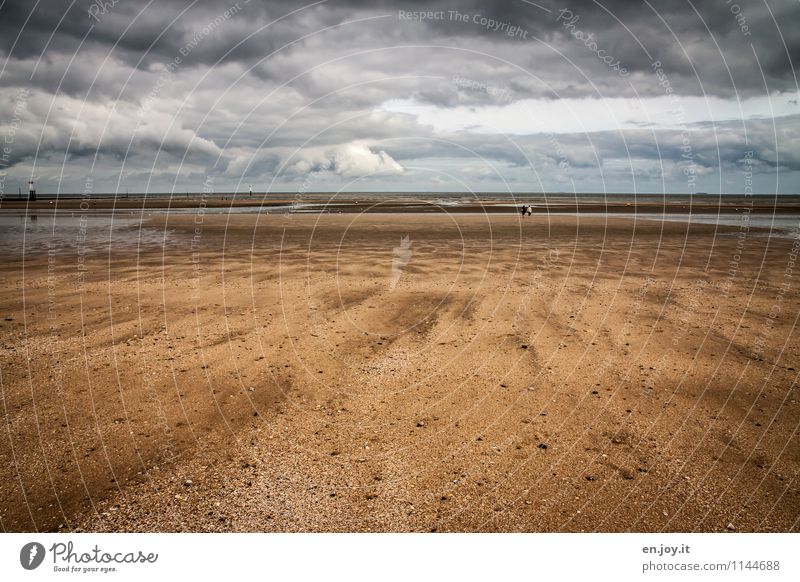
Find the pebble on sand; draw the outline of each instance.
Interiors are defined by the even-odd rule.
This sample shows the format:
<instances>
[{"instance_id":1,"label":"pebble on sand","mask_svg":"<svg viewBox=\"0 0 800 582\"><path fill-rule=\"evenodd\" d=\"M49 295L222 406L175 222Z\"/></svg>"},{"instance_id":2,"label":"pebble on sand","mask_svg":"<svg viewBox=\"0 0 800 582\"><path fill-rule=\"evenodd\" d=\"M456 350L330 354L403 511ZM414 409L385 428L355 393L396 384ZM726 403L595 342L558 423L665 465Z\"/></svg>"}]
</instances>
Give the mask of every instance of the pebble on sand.
<instances>
[{"instance_id":1,"label":"pebble on sand","mask_svg":"<svg viewBox=\"0 0 800 582\"><path fill-rule=\"evenodd\" d=\"M548 447L548 445L544 443L539 443L538 446L539 449L546 450Z\"/></svg>"}]
</instances>

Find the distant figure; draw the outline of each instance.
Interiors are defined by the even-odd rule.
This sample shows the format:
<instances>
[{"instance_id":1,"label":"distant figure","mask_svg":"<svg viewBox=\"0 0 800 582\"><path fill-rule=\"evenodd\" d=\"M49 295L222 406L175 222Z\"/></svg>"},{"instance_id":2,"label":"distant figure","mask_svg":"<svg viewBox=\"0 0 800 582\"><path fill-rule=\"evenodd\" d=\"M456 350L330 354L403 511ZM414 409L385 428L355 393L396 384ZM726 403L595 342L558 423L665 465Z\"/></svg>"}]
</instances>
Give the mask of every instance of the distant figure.
<instances>
[{"instance_id":1,"label":"distant figure","mask_svg":"<svg viewBox=\"0 0 800 582\"><path fill-rule=\"evenodd\" d=\"M533 210L532 206L528 205L522 205L520 211L522 216L531 216L533 212Z\"/></svg>"}]
</instances>

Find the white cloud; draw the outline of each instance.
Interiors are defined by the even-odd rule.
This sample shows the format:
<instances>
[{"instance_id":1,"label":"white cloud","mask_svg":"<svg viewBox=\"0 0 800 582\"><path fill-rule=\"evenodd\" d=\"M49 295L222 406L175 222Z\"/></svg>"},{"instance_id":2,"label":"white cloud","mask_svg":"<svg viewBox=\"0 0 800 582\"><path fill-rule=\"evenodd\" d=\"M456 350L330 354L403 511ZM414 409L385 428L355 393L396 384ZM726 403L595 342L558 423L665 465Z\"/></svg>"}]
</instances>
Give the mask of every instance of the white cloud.
<instances>
[{"instance_id":1,"label":"white cloud","mask_svg":"<svg viewBox=\"0 0 800 582\"><path fill-rule=\"evenodd\" d=\"M364 144L351 143L336 149L332 156L332 168L338 175L350 177L363 176L377 173L390 174L399 174L404 171L403 167L388 154L382 150L374 152Z\"/></svg>"},{"instance_id":2,"label":"white cloud","mask_svg":"<svg viewBox=\"0 0 800 582\"><path fill-rule=\"evenodd\" d=\"M679 129L683 124L716 123L727 121L781 117L800 113L796 93L783 93L774 95L743 99L687 96L682 97L606 98L525 99L506 105L464 106L449 107L420 103L412 99L387 100L380 108L385 111L416 116L418 123L433 127L436 132L445 133L462 131L481 134L527 135L542 133L579 133L636 129Z\"/></svg>"}]
</instances>

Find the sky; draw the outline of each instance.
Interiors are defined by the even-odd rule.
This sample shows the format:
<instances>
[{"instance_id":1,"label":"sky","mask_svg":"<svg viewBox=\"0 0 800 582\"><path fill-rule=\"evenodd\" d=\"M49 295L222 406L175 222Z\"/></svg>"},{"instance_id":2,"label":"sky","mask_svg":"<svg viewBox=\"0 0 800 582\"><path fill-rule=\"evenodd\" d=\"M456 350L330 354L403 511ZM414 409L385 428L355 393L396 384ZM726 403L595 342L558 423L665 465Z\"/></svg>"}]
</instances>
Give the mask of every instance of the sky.
<instances>
[{"instance_id":1,"label":"sky","mask_svg":"<svg viewBox=\"0 0 800 582\"><path fill-rule=\"evenodd\" d=\"M800 60L800 3L796 0L540 0L434 2L335 0L313 2L176 0L0 0L0 195L15 197L32 176L40 193L241 192L454 192L527 192L787 194L800 192L800 102L796 65Z\"/></svg>"}]
</instances>

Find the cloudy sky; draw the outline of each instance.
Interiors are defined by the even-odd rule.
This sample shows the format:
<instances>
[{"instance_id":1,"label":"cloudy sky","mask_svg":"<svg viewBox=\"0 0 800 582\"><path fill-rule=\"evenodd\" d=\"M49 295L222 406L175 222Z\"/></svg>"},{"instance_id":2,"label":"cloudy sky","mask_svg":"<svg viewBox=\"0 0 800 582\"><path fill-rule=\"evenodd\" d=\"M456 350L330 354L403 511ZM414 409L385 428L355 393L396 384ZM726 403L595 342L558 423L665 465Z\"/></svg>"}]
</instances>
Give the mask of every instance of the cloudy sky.
<instances>
[{"instance_id":1,"label":"cloudy sky","mask_svg":"<svg viewBox=\"0 0 800 582\"><path fill-rule=\"evenodd\" d=\"M800 3L796 0L573 0L525 0L444 2L331 0L317 2L174 0L0 0L0 187L5 195L15 195L33 174L40 192L146 192L223 191L349 191L676 192L743 193L751 184L755 193L800 192L800 111L796 65L800 58Z\"/></svg>"}]
</instances>

